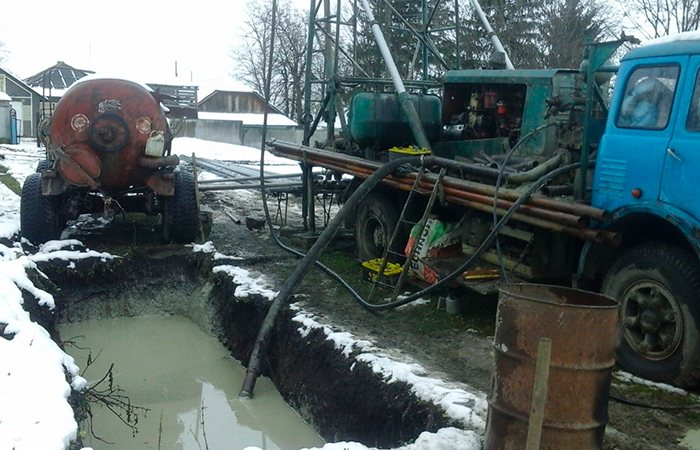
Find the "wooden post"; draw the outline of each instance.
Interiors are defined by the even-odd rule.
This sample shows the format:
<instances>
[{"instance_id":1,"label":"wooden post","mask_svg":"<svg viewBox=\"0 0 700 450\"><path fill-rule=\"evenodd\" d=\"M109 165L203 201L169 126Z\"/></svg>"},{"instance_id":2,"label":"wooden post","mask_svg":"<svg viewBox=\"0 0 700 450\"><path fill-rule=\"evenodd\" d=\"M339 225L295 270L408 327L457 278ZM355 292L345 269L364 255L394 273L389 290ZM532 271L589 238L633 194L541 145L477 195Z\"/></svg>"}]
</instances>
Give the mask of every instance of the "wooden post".
<instances>
[{"instance_id":1,"label":"wooden post","mask_svg":"<svg viewBox=\"0 0 700 450\"><path fill-rule=\"evenodd\" d=\"M530 414L527 439L526 444L526 450L540 450L542 428L543 424L547 401L548 389L548 380L550 369L551 352L552 342L550 338L541 338L539 342L532 393Z\"/></svg>"}]
</instances>

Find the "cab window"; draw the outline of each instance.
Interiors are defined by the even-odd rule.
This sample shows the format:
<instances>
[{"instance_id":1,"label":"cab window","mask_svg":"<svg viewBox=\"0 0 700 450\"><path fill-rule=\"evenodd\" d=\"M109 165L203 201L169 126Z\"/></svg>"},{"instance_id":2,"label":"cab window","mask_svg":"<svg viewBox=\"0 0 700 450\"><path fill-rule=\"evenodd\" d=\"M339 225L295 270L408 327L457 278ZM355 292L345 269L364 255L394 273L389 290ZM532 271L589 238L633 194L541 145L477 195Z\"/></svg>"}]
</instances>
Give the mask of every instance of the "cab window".
<instances>
[{"instance_id":1,"label":"cab window","mask_svg":"<svg viewBox=\"0 0 700 450\"><path fill-rule=\"evenodd\" d=\"M645 66L635 69L628 78L625 88L623 100L616 121L616 126L624 128L662 130L668 125L680 69L677 65L665 65L663 66Z\"/></svg>"},{"instance_id":2,"label":"cab window","mask_svg":"<svg viewBox=\"0 0 700 450\"><path fill-rule=\"evenodd\" d=\"M699 132L700 130L700 84L700 70L696 77L695 84L686 122L686 130L693 132Z\"/></svg>"}]
</instances>

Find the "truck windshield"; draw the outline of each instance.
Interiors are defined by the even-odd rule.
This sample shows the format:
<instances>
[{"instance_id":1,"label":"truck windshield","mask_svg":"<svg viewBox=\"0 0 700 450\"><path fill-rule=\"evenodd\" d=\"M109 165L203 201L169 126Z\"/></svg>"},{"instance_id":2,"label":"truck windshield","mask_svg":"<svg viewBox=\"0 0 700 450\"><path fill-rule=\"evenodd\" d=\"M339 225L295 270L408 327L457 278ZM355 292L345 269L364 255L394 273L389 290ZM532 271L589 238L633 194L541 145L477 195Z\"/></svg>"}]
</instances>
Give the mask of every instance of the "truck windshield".
<instances>
[{"instance_id":1,"label":"truck windshield","mask_svg":"<svg viewBox=\"0 0 700 450\"><path fill-rule=\"evenodd\" d=\"M625 86L624 97L616 121L617 126L623 128L654 129L664 129L668 124L680 68L676 65L665 65L663 66L645 66L635 69L629 77Z\"/></svg>"}]
</instances>

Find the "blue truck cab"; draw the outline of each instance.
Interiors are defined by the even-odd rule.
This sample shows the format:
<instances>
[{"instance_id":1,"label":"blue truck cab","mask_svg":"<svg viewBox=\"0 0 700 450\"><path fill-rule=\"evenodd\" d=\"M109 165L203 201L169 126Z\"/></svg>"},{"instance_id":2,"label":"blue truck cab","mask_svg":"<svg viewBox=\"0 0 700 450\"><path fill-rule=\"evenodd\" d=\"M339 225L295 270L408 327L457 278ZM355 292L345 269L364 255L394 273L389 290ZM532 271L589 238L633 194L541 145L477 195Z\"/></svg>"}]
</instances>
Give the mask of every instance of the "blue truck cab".
<instances>
[{"instance_id":1,"label":"blue truck cab","mask_svg":"<svg viewBox=\"0 0 700 450\"><path fill-rule=\"evenodd\" d=\"M613 212L613 219L606 227L621 234L624 242L617 248L587 245L581 254L581 266L597 266L602 277L602 291L620 301L620 323L617 346L619 362L631 371L646 374L649 378L681 385L696 384L700 376L700 224L700 198L697 181L700 174L700 34L688 33L657 41L629 52L621 61L604 134L597 150L591 205Z\"/></svg>"}]
</instances>

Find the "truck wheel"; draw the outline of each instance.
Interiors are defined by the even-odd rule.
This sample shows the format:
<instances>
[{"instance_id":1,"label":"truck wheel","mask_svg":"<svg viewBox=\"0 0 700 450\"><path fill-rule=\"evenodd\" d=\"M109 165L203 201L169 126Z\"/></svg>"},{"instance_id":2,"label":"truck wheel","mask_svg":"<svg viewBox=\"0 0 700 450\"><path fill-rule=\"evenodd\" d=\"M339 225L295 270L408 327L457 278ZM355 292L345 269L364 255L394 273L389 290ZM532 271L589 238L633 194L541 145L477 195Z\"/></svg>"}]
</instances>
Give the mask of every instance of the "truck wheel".
<instances>
[{"instance_id":1,"label":"truck wheel","mask_svg":"<svg viewBox=\"0 0 700 450\"><path fill-rule=\"evenodd\" d=\"M391 239L394 228L398 225L399 213L390 198L378 193L373 193L366 196L364 200L359 204L355 225L355 240L359 259L364 261L382 257L385 249ZM396 252L400 252L405 239L399 238L391 250ZM397 258L388 257L393 261Z\"/></svg>"},{"instance_id":2,"label":"truck wheel","mask_svg":"<svg viewBox=\"0 0 700 450\"><path fill-rule=\"evenodd\" d=\"M21 192L20 215L20 224L22 236L34 243L43 243L50 240L59 238L64 223L60 218L56 210L56 202L54 198L42 195L41 184L42 177L40 173L33 173L26 178Z\"/></svg>"},{"instance_id":3,"label":"truck wheel","mask_svg":"<svg viewBox=\"0 0 700 450\"><path fill-rule=\"evenodd\" d=\"M620 303L618 334L616 338L616 355L618 363L627 370L648 379L683 386L696 385L700 377L700 347L698 327L700 319L700 304L696 298L700 288L700 264L696 256L680 248L661 244L644 244L626 251L611 266L603 283L603 293L617 299Z\"/></svg>"},{"instance_id":4,"label":"truck wheel","mask_svg":"<svg viewBox=\"0 0 700 450\"><path fill-rule=\"evenodd\" d=\"M40 173L43 171L51 169L53 167L54 161L48 160L42 160L38 162L36 170L36 173Z\"/></svg>"},{"instance_id":5,"label":"truck wheel","mask_svg":"<svg viewBox=\"0 0 700 450\"><path fill-rule=\"evenodd\" d=\"M174 196L166 197L165 204L163 227L164 237L167 242L190 243L196 240L199 228L199 213L196 200L195 181L192 173L184 170L180 170L175 179L174 186Z\"/></svg>"}]
</instances>

